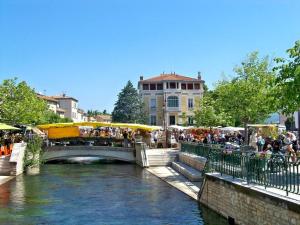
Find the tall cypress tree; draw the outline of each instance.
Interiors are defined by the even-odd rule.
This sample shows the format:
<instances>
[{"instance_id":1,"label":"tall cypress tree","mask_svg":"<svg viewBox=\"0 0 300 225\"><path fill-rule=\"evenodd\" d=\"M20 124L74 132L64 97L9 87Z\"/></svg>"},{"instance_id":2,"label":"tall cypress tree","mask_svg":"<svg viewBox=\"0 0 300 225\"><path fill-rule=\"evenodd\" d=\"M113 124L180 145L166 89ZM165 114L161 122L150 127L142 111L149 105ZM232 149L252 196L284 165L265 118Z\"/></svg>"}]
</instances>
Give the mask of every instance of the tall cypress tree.
<instances>
[{"instance_id":1,"label":"tall cypress tree","mask_svg":"<svg viewBox=\"0 0 300 225\"><path fill-rule=\"evenodd\" d=\"M127 84L118 95L118 99L115 105L114 109L112 113L112 118L113 122L135 123L146 123L147 120L145 110L144 104L141 98L138 93L137 89L134 88L132 83L129 80Z\"/></svg>"}]
</instances>

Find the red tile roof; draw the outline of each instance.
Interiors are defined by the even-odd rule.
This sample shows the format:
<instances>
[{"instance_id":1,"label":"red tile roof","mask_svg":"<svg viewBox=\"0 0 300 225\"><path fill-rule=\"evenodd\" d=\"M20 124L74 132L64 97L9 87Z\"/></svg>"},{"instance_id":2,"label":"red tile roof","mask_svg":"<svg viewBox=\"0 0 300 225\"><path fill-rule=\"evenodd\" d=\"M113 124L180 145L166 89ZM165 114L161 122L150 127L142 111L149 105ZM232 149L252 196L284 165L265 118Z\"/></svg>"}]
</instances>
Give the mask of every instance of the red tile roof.
<instances>
[{"instance_id":1,"label":"red tile roof","mask_svg":"<svg viewBox=\"0 0 300 225\"><path fill-rule=\"evenodd\" d=\"M56 111L61 112L65 112L67 111L61 108L57 108Z\"/></svg>"},{"instance_id":2,"label":"red tile roof","mask_svg":"<svg viewBox=\"0 0 300 225\"><path fill-rule=\"evenodd\" d=\"M57 101L55 98L43 95L39 94L36 95L41 99L52 102L58 103L58 99Z\"/></svg>"},{"instance_id":3,"label":"red tile roof","mask_svg":"<svg viewBox=\"0 0 300 225\"><path fill-rule=\"evenodd\" d=\"M142 80L139 82L151 82L168 81L199 81L198 79L184 76L176 74L161 74L161 75L153 77L148 79Z\"/></svg>"},{"instance_id":4,"label":"red tile roof","mask_svg":"<svg viewBox=\"0 0 300 225\"><path fill-rule=\"evenodd\" d=\"M78 100L73 97L68 96L64 95L59 95L61 96L50 96L53 98L58 100L65 99L70 99L75 101L78 102Z\"/></svg>"}]
</instances>

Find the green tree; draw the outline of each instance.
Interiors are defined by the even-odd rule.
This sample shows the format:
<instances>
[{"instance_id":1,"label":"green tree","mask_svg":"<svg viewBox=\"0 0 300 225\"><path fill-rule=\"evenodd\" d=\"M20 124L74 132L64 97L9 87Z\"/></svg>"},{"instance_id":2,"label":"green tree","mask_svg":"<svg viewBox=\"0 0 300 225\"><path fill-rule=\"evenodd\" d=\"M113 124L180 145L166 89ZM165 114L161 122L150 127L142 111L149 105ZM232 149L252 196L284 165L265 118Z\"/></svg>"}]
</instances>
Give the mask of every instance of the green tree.
<instances>
[{"instance_id":1,"label":"green tree","mask_svg":"<svg viewBox=\"0 0 300 225\"><path fill-rule=\"evenodd\" d=\"M181 116L179 116L182 120L182 124L183 126L187 126L188 124L187 117L188 119L186 112L183 112Z\"/></svg>"},{"instance_id":2,"label":"green tree","mask_svg":"<svg viewBox=\"0 0 300 225\"><path fill-rule=\"evenodd\" d=\"M249 123L256 123L265 120L272 112L276 112L278 109L278 105L276 97L274 94L274 87L275 75L273 71L271 70L268 57L260 59L257 52L254 52L249 55L247 59L241 63L241 66L234 68L237 76L228 81L219 82L215 90L217 96L216 101L216 105L223 110L223 112L231 116L236 121L240 121L245 127ZM248 139L247 128L246 130L246 142Z\"/></svg>"},{"instance_id":3,"label":"green tree","mask_svg":"<svg viewBox=\"0 0 300 225\"><path fill-rule=\"evenodd\" d=\"M207 127L220 126L225 126L232 125L233 122L231 117L224 112L223 112L219 106L218 108L214 99L213 99L211 95L205 95L200 101L200 102L194 113L195 113L194 119L195 119L197 128L198 127L203 126Z\"/></svg>"},{"instance_id":4,"label":"green tree","mask_svg":"<svg viewBox=\"0 0 300 225\"><path fill-rule=\"evenodd\" d=\"M204 83L203 86L203 93L205 96L208 92L209 94L209 89L207 85Z\"/></svg>"},{"instance_id":5,"label":"green tree","mask_svg":"<svg viewBox=\"0 0 300 225\"><path fill-rule=\"evenodd\" d=\"M91 110L93 109L87 111L87 115L90 117L94 117L98 115L109 115L109 114L105 108L102 112L101 112L97 110Z\"/></svg>"},{"instance_id":6,"label":"green tree","mask_svg":"<svg viewBox=\"0 0 300 225\"><path fill-rule=\"evenodd\" d=\"M47 104L42 100L38 98L34 90L27 85L25 81L17 83L17 78L5 80L0 85L0 121L3 121L7 123L14 124L36 124L43 120L44 116L48 109Z\"/></svg>"},{"instance_id":7,"label":"green tree","mask_svg":"<svg viewBox=\"0 0 300 225\"><path fill-rule=\"evenodd\" d=\"M43 119L40 121L38 122L41 124L59 123L64 123L73 122L73 120L69 118L65 117L67 118L62 118L57 114L52 111L48 110L47 110L44 115Z\"/></svg>"},{"instance_id":8,"label":"green tree","mask_svg":"<svg viewBox=\"0 0 300 225\"><path fill-rule=\"evenodd\" d=\"M118 99L115 105L114 109L112 113L112 120L115 122L139 123L146 123L147 119L146 117L144 104L136 89L132 85L131 81L128 81L127 85L124 87L118 95Z\"/></svg>"},{"instance_id":9,"label":"green tree","mask_svg":"<svg viewBox=\"0 0 300 225\"><path fill-rule=\"evenodd\" d=\"M278 63L274 70L279 72L276 81L276 93L275 91L276 96L279 100L279 108L287 115L299 110L300 106L300 47L300 40L298 40L293 47L287 50L288 56L289 54L289 59L278 58L274 60Z\"/></svg>"},{"instance_id":10,"label":"green tree","mask_svg":"<svg viewBox=\"0 0 300 225\"><path fill-rule=\"evenodd\" d=\"M87 116L90 117L94 116L93 115L93 111L92 110L88 110L87 112Z\"/></svg>"}]
</instances>

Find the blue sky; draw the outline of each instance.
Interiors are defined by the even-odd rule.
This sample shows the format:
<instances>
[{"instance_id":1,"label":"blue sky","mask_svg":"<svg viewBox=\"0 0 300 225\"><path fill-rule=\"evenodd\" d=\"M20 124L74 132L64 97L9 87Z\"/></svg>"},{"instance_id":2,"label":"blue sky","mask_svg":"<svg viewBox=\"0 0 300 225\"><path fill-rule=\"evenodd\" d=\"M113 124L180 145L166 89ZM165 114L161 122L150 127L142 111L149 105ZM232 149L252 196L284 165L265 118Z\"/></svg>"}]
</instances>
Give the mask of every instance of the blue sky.
<instances>
[{"instance_id":1,"label":"blue sky","mask_svg":"<svg viewBox=\"0 0 300 225\"><path fill-rule=\"evenodd\" d=\"M128 80L132 80L136 86L140 74L147 78L165 72L174 72L184 75L196 77L198 71L202 72L204 79L210 88L217 80L221 79L223 73L230 75L234 66L238 65L249 52L257 50L263 55L278 56L284 56L286 49L292 47L295 41L300 39L300 0L294 0L109 0L0 0L0 81L7 78L17 77L21 80L25 80L37 90L52 95L64 92L79 99L79 105L85 109L106 109L112 111L118 93Z\"/></svg>"}]
</instances>

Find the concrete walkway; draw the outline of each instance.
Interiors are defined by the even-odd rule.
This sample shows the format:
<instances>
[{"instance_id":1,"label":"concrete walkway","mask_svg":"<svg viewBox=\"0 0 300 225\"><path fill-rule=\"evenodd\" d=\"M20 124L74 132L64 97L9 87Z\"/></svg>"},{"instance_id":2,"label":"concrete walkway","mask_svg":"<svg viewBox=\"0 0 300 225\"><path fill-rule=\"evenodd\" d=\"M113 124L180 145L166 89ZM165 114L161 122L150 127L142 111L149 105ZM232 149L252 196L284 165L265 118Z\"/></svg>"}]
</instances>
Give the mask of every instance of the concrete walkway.
<instances>
[{"instance_id":1,"label":"concrete walkway","mask_svg":"<svg viewBox=\"0 0 300 225\"><path fill-rule=\"evenodd\" d=\"M14 176L0 176L0 185L1 185L13 179L14 178L16 177Z\"/></svg>"},{"instance_id":2,"label":"concrete walkway","mask_svg":"<svg viewBox=\"0 0 300 225\"><path fill-rule=\"evenodd\" d=\"M163 166L161 167L155 167L147 168L147 171L158 177L169 184L174 187L196 200L198 200L198 193L200 189L201 182L194 182L192 183L185 178L185 177L178 173L170 167Z\"/></svg>"}]
</instances>

